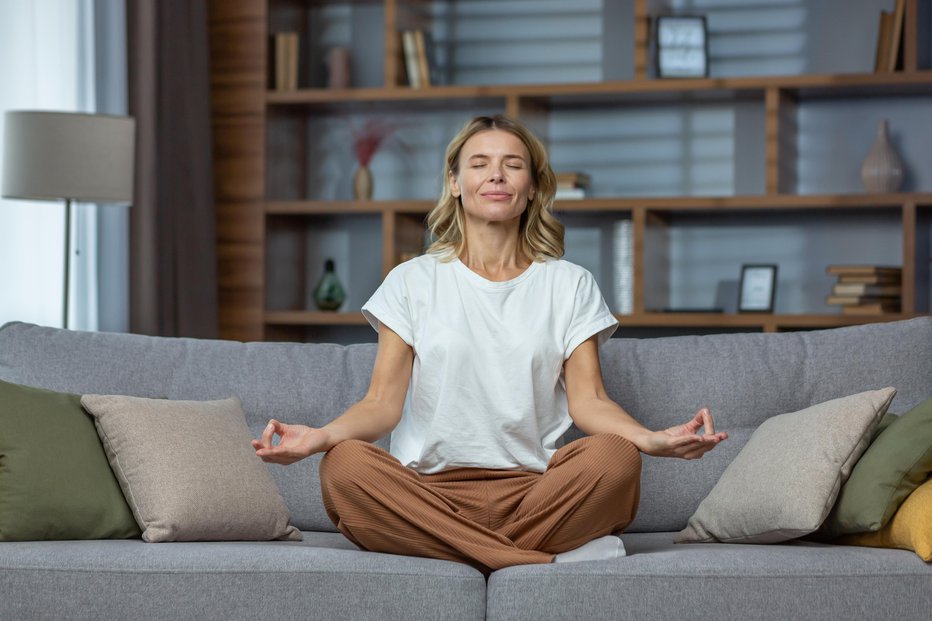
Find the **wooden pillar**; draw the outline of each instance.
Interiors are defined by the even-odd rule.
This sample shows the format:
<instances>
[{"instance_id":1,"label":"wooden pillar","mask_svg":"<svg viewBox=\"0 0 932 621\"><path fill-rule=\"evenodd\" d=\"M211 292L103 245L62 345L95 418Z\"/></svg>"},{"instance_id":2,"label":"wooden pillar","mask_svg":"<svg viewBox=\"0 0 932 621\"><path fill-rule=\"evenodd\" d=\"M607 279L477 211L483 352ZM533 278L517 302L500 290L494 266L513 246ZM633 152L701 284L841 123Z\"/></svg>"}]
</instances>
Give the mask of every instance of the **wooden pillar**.
<instances>
[{"instance_id":1,"label":"wooden pillar","mask_svg":"<svg viewBox=\"0 0 932 621\"><path fill-rule=\"evenodd\" d=\"M219 305L219 336L224 339L263 340L264 281L265 191L265 112L267 29L266 2L259 0L210 0L208 7L211 74L211 98L214 163L214 185L217 231Z\"/></svg>"}]
</instances>

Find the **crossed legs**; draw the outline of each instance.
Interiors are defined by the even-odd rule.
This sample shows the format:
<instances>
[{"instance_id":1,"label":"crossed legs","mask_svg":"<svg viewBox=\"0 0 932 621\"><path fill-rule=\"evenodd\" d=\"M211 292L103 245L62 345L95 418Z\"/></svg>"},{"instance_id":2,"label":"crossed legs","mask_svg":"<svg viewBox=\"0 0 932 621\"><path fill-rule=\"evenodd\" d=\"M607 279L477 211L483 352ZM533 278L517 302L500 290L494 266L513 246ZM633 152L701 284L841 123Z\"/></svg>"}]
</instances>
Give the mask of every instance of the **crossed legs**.
<instances>
[{"instance_id":1,"label":"crossed legs","mask_svg":"<svg viewBox=\"0 0 932 621\"><path fill-rule=\"evenodd\" d=\"M344 535L362 548L373 551L461 561L477 567L485 572L513 565L551 562L555 554L576 548L597 537L624 529L633 519L637 511L641 463L639 451L628 440L612 434L603 434L574 441L555 452L544 474L524 472L463 468L425 476L405 467L389 453L369 443L352 440L339 443L323 458L320 471L323 500L329 517Z\"/></svg>"}]
</instances>

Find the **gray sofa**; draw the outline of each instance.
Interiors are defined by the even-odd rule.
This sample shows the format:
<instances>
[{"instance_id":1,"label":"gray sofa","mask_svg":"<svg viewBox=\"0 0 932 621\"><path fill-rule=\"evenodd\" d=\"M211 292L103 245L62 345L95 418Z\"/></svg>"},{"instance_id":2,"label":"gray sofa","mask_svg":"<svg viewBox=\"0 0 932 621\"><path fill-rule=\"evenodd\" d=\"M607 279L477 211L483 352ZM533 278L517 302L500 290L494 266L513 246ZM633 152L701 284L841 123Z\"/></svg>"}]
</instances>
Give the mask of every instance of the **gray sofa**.
<instances>
[{"instance_id":1,"label":"gray sofa","mask_svg":"<svg viewBox=\"0 0 932 621\"><path fill-rule=\"evenodd\" d=\"M290 467L269 466L296 524L305 534L304 542L145 543L139 540L0 543L0 619L66 618L71 619L431 619L822 619L837 618L928 619L932 605L932 568L909 551L840 546L798 540L781 545L673 544L673 539L757 426L768 417L865 390L892 385L899 390L890 411L901 413L932 395L932 318L810 332L612 340L601 351L608 393L644 424L656 429L679 423L706 404L730 439L700 461L644 458L640 514L623 538L629 555L616 561L512 567L493 573L487 582L474 568L453 562L361 552L335 530L322 509L317 474L319 456ZM124 334L80 333L11 322L0 329L0 379L60 391L193 399L240 397L252 431L257 434L270 417L321 426L365 393L375 353L374 345L251 343L156 338Z\"/></svg>"}]
</instances>

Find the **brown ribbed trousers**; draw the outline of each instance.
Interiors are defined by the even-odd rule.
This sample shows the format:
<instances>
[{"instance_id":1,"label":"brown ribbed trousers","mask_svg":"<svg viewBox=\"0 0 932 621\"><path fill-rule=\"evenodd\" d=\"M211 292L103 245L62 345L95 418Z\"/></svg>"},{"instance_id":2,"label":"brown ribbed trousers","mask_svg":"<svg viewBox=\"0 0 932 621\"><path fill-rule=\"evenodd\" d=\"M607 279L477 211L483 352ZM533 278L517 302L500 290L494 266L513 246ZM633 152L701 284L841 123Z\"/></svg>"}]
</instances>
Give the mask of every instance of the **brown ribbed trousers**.
<instances>
[{"instance_id":1,"label":"brown ribbed trousers","mask_svg":"<svg viewBox=\"0 0 932 621\"><path fill-rule=\"evenodd\" d=\"M623 530L635 517L639 499L641 462L639 450L628 440L613 434L599 434L568 443L553 455L544 473L462 468L424 476L402 465L393 455L369 443L353 440L341 442L326 453L320 468L322 497L330 519L346 537L365 550L468 562L485 573L507 566L551 562L555 554L573 549L595 538Z\"/></svg>"}]
</instances>

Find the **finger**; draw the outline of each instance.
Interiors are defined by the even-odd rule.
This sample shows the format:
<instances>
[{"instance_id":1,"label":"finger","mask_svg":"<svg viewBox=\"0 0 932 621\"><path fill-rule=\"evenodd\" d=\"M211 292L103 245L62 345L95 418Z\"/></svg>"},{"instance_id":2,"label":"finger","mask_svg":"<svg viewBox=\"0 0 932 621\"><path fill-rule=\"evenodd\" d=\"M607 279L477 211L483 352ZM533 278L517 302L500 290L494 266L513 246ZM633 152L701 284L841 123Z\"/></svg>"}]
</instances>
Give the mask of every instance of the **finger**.
<instances>
[{"instance_id":1,"label":"finger","mask_svg":"<svg viewBox=\"0 0 932 621\"><path fill-rule=\"evenodd\" d=\"M685 452L684 459L690 459L688 460L698 459L702 457L708 452L715 448L715 444L708 443L696 447L692 450Z\"/></svg>"},{"instance_id":2,"label":"finger","mask_svg":"<svg viewBox=\"0 0 932 621\"><path fill-rule=\"evenodd\" d=\"M714 422L709 409L710 408L704 407L699 410L699 416L701 416L704 428L705 428L705 435L715 435Z\"/></svg>"},{"instance_id":3,"label":"finger","mask_svg":"<svg viewBox=\"0 0 932 621\"><path fill-rule=\"evenodd\" d=\"M690 433L695 434L701 428L703 423L702 416L702 410L698 410L691 420L684 425Z\"/></svg>"},{"instance_id":4,"label":"finger","mask_svg":"<svg viewBox=\"0 0 932 621\"><path fill-rule=\"evenodd\" d=\"M264 448L256 451L256 454L263 462L280 464L285 463L282 461L282 457L274 447L270 449Z\"/></svg>"},{"instance_id":5,"label":"finger","mask_svg":"<svg viewBox=\"0 0 932 621\"><path fill-rule=\"evenodd\" d=\"M702 442L703 440L702 436L694 435L690 435L678 436L670 439L669 448L676 450L682 449L685 450L692 446Z\"/></svg>"},{"instance_id":6,"label":"finger","mask_svg":"<svg viewBox=\"0 0 932 621\"><path fill-rule=\"evenodd\" d=\"M269 422L263 431L262 436L262 441L263 447L267 448L271 448L273 445L273 441L274 435L277 430L278 423L273 419L269 421Z\"/></svg>"}]
</instances>

